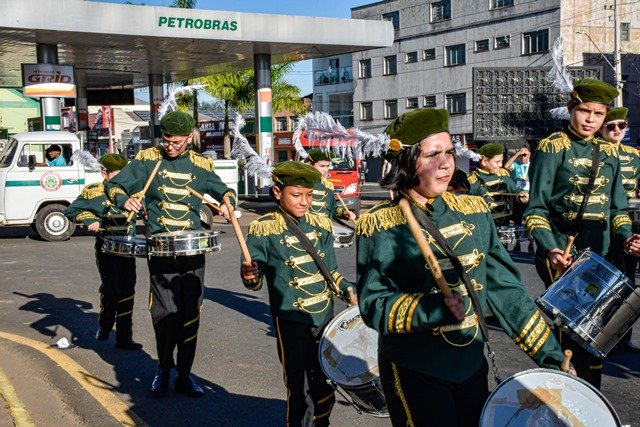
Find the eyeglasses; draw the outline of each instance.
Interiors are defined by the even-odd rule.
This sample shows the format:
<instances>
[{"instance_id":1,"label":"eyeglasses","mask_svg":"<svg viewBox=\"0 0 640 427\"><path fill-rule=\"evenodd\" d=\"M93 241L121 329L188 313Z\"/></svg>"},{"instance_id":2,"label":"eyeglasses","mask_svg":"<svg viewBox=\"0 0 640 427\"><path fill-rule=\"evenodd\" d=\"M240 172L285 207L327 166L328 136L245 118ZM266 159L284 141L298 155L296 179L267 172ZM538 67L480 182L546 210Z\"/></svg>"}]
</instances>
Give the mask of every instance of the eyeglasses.
<instances>
[{"instance_id":1,"label":"eyeglasses","mask_svg":"<svg viewBox=\"0 0 640 427\"><path fill-rule=\"evenodd\" d=\"M191 135L189 135L183 140L179 142L167 140L163 135L162 140L162 144L164 148L172 148L179 149L188 140Z\"/></svg>"},{"instance_id":2,"label":"eyeglasses","mask_svg":"<svg viewBox=\"0 0 640 427\"><path fill-rule=\"evenodd\" d=\"M610 123L606 124L605 127L607 131L612 132L617 128L620 130L625 130L627 126L627 122L623 121L622 122L618 122Z\"/></svg>"}]
</instances>

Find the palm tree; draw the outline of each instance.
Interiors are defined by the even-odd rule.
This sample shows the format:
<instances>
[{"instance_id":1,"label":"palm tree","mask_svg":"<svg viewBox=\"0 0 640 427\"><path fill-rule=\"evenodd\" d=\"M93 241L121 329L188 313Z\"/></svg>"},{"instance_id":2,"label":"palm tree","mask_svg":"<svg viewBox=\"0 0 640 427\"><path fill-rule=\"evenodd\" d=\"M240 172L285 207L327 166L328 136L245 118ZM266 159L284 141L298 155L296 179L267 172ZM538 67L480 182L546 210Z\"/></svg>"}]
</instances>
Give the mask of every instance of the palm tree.
<instances>
[{"instance_id":1,"label":"palm tree","mask_svg":"<svg viewBox=\"0 0 640 427\"><path fill-rule=\"evenodd\" d=\"M196 6L197 0L174 0L170 6L171 7L177 8L194 9Z\"/></svg>"}]
</instances>

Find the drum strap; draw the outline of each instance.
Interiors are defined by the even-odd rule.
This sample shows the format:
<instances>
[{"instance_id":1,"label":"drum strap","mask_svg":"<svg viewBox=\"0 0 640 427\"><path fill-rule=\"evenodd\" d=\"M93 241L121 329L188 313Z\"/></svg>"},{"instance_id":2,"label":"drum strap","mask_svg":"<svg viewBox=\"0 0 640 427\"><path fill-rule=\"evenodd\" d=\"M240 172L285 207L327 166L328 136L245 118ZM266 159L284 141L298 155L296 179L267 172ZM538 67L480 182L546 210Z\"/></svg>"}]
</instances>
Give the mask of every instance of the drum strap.
<instances>
[{"instance_id":1,"label":"drum strap","mask_svg":"<svg viewBox=\"0 0 640 427\"><path fill-rule=\"evenodd\" d=\"M584 192L584 195L574 223L573 228L571 235L575 236L578 231L583 218L592 189L595 182L596 177L598 169L600 148L600 143L593 143L592 162L591 166L589 169L589 178L587 186Z\"/></svg>"},{"instance_id":2,"label":"drum strap","mask_svg":"<svg viewBox=\"0 0 640 427\"><path fill-rule=\"evenodd\" d=\"M464 285L466 289L478 319L478 323L488 349L488 353L492 366L495 378L497 383L501 382L494 359L495 355L490 348L488 330L482 309L470 279L467 273L459 259L440 231L431 220L428 216L425 211L410 203L411 210L419 223L436 241L444 251Z\"/></svg>"}]
</instances>

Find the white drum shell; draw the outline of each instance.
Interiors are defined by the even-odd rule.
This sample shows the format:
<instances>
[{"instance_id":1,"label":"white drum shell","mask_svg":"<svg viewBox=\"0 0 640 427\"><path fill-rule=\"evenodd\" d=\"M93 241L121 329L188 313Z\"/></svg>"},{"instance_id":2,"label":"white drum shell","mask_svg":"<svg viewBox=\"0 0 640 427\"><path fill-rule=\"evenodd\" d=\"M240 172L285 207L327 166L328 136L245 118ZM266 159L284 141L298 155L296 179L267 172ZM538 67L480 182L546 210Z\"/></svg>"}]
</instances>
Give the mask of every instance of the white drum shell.
<instances>
[{"instance_id":1,"label":"white drum shell","mask_svg":"<svg viewBox=\"0 0 640 427\"><path fill-rule=\"evenodd\" d=\"M187 231L160 233L152 235L148 240L148 252L149 256L164 257L188 256L207 253L220 250L221 245L218 241L219 231L204 231L190 230Z\"/></svg>"}]
</instances>

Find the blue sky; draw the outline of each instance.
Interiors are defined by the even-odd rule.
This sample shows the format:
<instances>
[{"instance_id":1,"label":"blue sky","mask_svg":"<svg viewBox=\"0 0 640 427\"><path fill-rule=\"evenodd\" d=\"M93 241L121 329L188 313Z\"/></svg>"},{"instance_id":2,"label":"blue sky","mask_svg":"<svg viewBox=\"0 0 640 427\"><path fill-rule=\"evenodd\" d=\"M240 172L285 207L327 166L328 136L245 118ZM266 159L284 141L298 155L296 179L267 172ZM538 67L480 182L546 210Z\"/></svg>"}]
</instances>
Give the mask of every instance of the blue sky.
<instances>
[{"instance_id":1,"label":"blue sky","mask_svg":"<svg viewBox=\"0 0 640 427\"><path fill-rule=\"evenodd\" d=\"M224 0L196 0L196 9L220 10L246 12L313 16L343 18L351 18L350 8L376 2L376 0L269 0ZM312 61L302 61L296 65L290 76L290 81L300 87L302 95L312 93ZM133 3L143 3L148 6L169 6L174 2L171 0L132 0ZM124 0L100 0L112 3L124 3Z\"/></svg>"}]
</instances>

